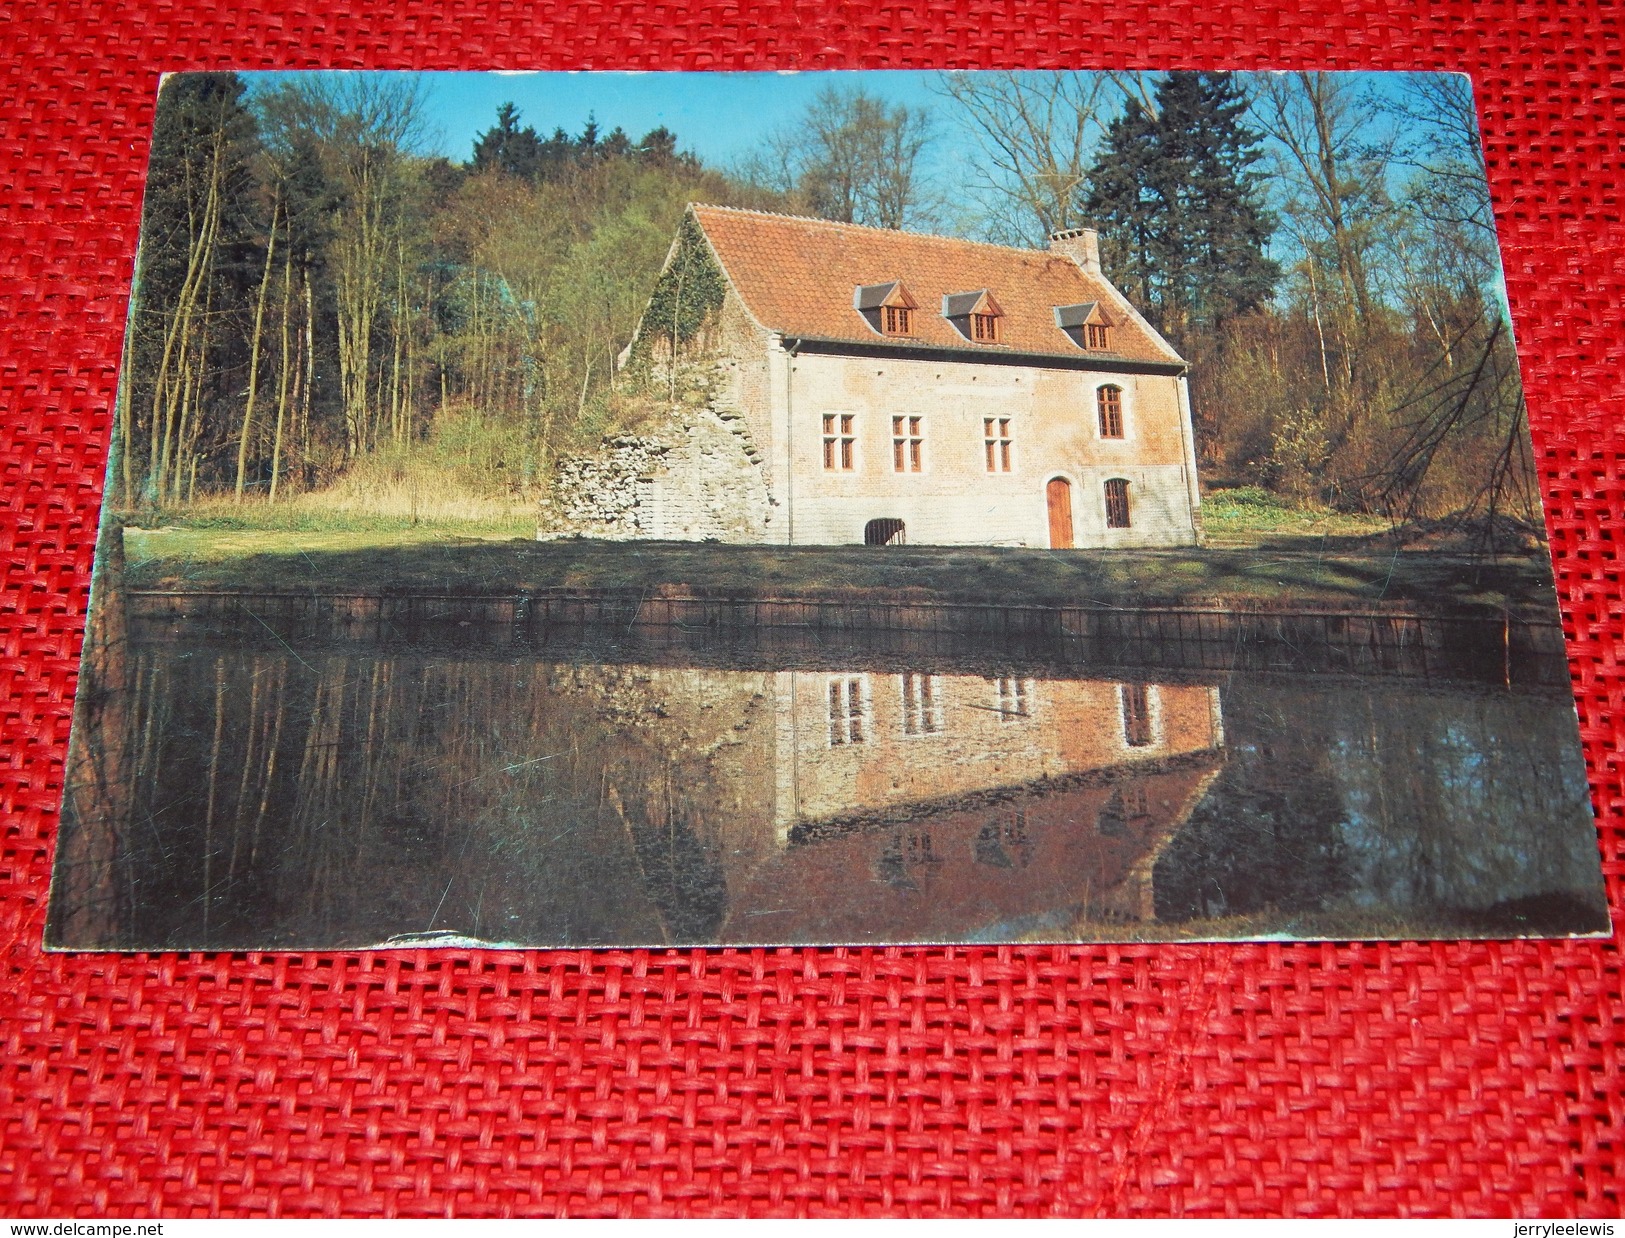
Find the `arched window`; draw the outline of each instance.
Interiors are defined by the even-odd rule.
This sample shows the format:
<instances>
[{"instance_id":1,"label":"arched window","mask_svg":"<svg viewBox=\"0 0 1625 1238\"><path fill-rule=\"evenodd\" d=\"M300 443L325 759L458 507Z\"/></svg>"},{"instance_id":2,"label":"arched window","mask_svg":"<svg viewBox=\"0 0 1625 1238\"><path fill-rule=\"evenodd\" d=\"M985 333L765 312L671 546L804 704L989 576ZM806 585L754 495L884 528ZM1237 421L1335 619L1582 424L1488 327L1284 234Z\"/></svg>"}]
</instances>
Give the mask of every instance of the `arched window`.
<instances>
[{"instance_id":1,"label":"arched window","mask_svg":"<svg viewBox=\"0 0 1625 1238\"><path fill-rule=\"evenodd\" d=\"M1106 385L1097 389L1097 407L1100 437L1104 439L1122 439L1124 435L1124 426L1122 408L1122 389L1113 385Z\"/></svg>"},{"instance_id":2,"label":"arched window","mask_svg":"<svg viewBox=\"0 0 1625 1238\"><path fill-rule=\"evenodd\" d=\"M1129 481L1121 478L1112 478L1104 482L1107 523L1107 528L1124 529L1131 527L1131 520L1129 494Z\"/></svg>"}]
</instances>

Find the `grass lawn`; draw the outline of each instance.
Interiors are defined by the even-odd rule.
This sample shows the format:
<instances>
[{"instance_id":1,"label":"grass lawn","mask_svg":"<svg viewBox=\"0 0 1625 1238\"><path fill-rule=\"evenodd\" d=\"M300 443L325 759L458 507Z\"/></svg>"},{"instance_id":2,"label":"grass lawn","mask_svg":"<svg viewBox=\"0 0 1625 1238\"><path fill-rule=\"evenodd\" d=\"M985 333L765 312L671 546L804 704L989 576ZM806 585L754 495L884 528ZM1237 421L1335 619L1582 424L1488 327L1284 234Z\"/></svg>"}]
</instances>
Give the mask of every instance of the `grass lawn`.
<instances>
[{"instance_id":1,"label":"grass lawn","mask_svg":"<svg viewBox=\"0 0 1625 1238\"><path fill-rule=\"evenodd\" d=\"M338 528L173 527L126 530L127 588L377 593L407 591L495 594L565 588L656 594L663 591L746 596L867 595L942 601L1119 606L1199 605L1418 610L1431 613L1498 612L1507 599L1516 611L1554 612L1549 567L1543 555L1491 559L1399 547L1369 527L1326 525L1318 532L1231 517L1218 519L1206 548L1154 551L1053 550L965 547L798 547L514 538L510 528L411 525L400 521L362 521Z\"/></svg>"},{"instance_id":2,"label":"grass lawn","mask_svg":"<svg viewBox=\"0 0 1625 1238\"><path fill-rule=\"evenodd\" d=\"M1294 506L1256 487L1215 491L1204 498L1202 512L1208 546L1218 548L1247 548L1271 539L1341 539L1379 536L1388 533L1391 525L1381 516L1346 514L1318 508Z\"/></svg>"}]
</instances>

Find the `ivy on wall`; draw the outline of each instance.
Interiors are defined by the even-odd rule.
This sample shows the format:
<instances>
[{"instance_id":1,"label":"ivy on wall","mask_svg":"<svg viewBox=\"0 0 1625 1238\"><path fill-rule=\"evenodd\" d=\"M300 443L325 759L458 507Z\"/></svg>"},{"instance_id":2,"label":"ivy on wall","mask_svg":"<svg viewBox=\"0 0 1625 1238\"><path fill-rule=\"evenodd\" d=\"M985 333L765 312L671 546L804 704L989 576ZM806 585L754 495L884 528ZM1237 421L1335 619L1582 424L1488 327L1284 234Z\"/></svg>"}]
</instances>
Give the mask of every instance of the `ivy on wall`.
<instances>
[{"instance_id":1,"label":"ivy on wall","mask_svg":"<svg viewBox=\"0 0 1625 1238\"><path fill-rule=\"evenodd\" d=\"M709 317L721 309L727 292L725 278L692 214L685 214L680 225L676 251L657 283L644 316L641 340L647 342L656 337L685 344L696 335Z\"/></svg>"}]
</instances>

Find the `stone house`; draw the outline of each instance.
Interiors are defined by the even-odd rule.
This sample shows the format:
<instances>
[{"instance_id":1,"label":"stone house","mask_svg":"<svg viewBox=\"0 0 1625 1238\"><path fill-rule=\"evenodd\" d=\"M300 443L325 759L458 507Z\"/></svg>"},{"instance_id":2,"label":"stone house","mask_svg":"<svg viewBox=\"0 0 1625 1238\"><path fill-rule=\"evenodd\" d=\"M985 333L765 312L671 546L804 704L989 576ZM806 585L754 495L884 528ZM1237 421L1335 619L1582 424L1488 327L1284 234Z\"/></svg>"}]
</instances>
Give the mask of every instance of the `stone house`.
<instances>
[{"instance_id":1,"label":"stone house","mask_svg":"<svg viewBox=\"0 0 1625 1238\"><path fill-rule=\"evenodd\" d=\"M658 443L622 444L625 465L599 461L610 472L568 479L569 492L617 506L611 525L591 510L607 534L797 544L885 543L970 544L1041 547L1146 547L1196 544L1199 500L1185 362L1102 274L1095 231L1057 233L1047 250L1030 250L739 209L692 205L626 359L693 358L707 368L709 400L686 411Z\"/></svg>"}]
</instances>

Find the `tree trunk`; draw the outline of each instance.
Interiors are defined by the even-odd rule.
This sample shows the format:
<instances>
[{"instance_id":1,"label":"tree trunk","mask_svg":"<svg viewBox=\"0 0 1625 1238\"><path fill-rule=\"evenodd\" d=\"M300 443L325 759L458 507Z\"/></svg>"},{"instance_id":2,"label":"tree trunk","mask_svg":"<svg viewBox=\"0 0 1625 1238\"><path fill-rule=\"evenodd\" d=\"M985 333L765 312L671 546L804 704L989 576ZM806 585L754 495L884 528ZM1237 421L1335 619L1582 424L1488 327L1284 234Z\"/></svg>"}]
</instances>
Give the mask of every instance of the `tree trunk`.
<instances>
[{"instance_id":1,"label":"tree trunk","mask_svg":"<svg viewBox=\"0 0 1625 1238\"><path fill-rule=\"evenodd\" d=\"M174 383L173 368L190 343L191 322L198 297L211 268L220 213L225 145L224 133L216 131L202 218L189 248L186 272L168 328L155 381L151 423L152 443L149 450L149 488L157 505L164 501L177 407L184 384ZM159 448L159 425L163 426L162 449Z\"/></svg>"},{"instance_id":2,"label":"tree trunk","mask_svg":"<svg viewBox=\"0 0 1625 1238\"><path fill-rule=\"evenodd\" d=\"M257 397L261 340L265 307L272 275L276 236L277 205L273 202L271 221L264 268L258 292L250 342L250 359L248 385L237 456L234 498L240 504L244 494L247 457L255 405Z\"/></svg>"},{"instance_id":3,"label":"tree trunk","mask_svg":"<svg viewBox=\"0 0 1625 1238\"><path fill-rule=\"evenodd\" d=\"M273 502L277 499L285 427L289 406L291 372L297 368L298 357L291 366L289 354L291 344L289 319L291 308L293 246L290 242L284 261L283 289L280 324L280 341L277 410L272 449L271 472L268 501Z\"/></svg>"},{"instance_id":4,"label":"tree trunk","mask_svg":"<svg viewBox=\"0 0 1625 1238\"><path fill-rule=\"evenodd\" d=\"M300 464L307 467L310 456L310 412L314 379L315 327L313 297L308 266L303 273L305 321L304 365L302 398L300 402Z\"/></svg>"}]
</instances>

